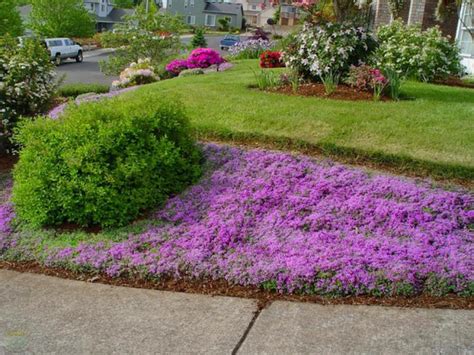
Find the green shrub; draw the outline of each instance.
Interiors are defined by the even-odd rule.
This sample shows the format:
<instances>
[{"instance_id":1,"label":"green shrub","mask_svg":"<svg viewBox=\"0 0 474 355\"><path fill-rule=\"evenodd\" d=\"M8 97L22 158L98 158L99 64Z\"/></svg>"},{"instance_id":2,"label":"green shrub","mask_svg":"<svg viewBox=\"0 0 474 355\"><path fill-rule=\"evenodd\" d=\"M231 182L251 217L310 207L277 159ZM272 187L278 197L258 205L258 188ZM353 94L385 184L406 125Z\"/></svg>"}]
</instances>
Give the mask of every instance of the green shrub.
<instances>
[{"instance_id":1,"label":"green shrub","mask_svg":"<svg viewBox=\"0 0 474 355\"><path fill-rule=\"evenodd\" d=\"M461 68L459 52L456 43L450 41L449 38L443 36L439 28L433 27L423 31L417 26L406 26L400 21L395 21L389 25L381 26L377 34L379 46L374 55L373 61L377 67L384 69L391 68L395 70L402 76L409 76L424 81L431 81L444 78L450 75L457 75L461 73Z\"/></svg>"},{"instance_id":2,"label":"green shrub","mask_svg":"<svg viewBox=\"0 0 474 355\"><path fill-rule=\"evenodd\" d=\"M62 97L67 97L74 98L80 95L88 93L95 93L100 94L109 92L109 86L104 84L98 84L78 83L70 84L64 85L58 89L58 95Z\"/></svg>"},{"instance_id":3,"label":"green shrub","mask_svg":"<svg viewBox=\"0 0 474 355\"><path fill-rule=\"evenodd\" d=\"M21 125L16 138L23 147L19 161L14 170L13 200L19 220L37 227L47 225L59 225L63 223L72 223L80 225L122 226L136 218L145 210L156 206L165 201L168 196L178 192L197 179L201 172L199 151L190 135L188 121L180 105L157 101L156 96L146 95L139 100L112 99L105 102L85 104L70 108L60 120L54 120L44 117Z\"/></svg>"}]
</instances>

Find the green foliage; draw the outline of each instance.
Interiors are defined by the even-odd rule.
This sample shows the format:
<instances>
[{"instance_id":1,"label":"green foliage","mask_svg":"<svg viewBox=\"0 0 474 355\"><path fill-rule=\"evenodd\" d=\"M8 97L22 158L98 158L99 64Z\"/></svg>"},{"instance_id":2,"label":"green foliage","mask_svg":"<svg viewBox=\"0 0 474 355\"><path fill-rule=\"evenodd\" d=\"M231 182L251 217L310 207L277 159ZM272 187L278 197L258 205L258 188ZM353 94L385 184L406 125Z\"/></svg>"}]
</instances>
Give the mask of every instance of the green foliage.
<instances>
[{"instance_id":1,"label":"green foliage","mask_svg":"<svg viewBox=\"0 0 474 355\"><path fill-rule=\"evenodd\" d=\"M31 0L32 10L30 15L29 26L38 34L45 37L91 37L95 32L95 22L92 16L88 13L83 4L83 0Z\"/></svg>"},{"instance_id":2,"label":"green foliage","mask_svg":"<svg viewBox=\"0 0 474 355\"><path fill-rule=\"evenodd\" d=\"M326 95L330 95L336 91L340 76L336 73L328 72L330 73L320 75L321 81L323 83Z\"/></svg>"},{"instance_id":3,"label":"green foliage","mask_svg":"<svg viewBox=\"0 0 474 355\"><path fill-rule=\"evenodd\" d=\"M24 30L22 20L20 15L17 9L16 1L12 0L0 0L0 37L8 34L15 37L22 35Z\"/></svg>"},{"instance_id":4,"label":"green foliage","mask_svg":"<svg viewBox=\"0 0 474 355\"><path fill-rule=\"evenodd\" d=\"M401 89L402 83L403 85L404 80L397 71L392 68L386 68L383 72L383 73L388 80L388 90L390 97L394 100L398 101L400 97Z\"/></svg>"},{"instance_id":5,"label":"green foliage","mask_svg":"<svg viewBox=\"0 0 474 355\"><path fill-rule=\"evenodd\" d=\"M201 48L207 47L207 42L204 36L204 29L202 28L196 28L191 43L192 48L196 48L203 47Z\"/></svg>"},{"instance_id":6,"label":"green foliage","mask_svg":"<svg viewBox=\"0 0 474 355\"><path fill-rule=\"evenodd\" d=\"M109 86L104 84L86 83L76 83L72 84L62 85L58 90L57 93L58 96L65 97L74 98L80 95L88 93L97 93L97 94L109 92Z\"/></svg>"},{"instance_id":7,"label":"green foliage","mask_svg":"<svg viewBox=\"0 0 474 355\"><path fill-rule=\"evenodd\" d=\"M266 69L262 69L258 71L254 71L254 76L256 81L257 87L261 90L266 90L274 88L280 85L280 79L277 73L271 70Z\"/></svg>"},{"instance_id":8,"label":"green foliage","mask_svg":"<svg viewBox=\"0 0 474 355\"><path fill-rule=\"evenodd\" d=\"M105 102L84 104L70 108L62 119L55 120L45 117L22 124L15 139L23 146L14 172L13 200L19 220L34 226L57 225L67 222L82 225L121 226L135 219L145 210L159 205L171 194L178 193L201 175L200 161L201 155L189 133L188 121L180 105L169 101L159 101L155 95L145 95L139 100L115 99Z\"/></svg>"},{"instance_id":9,"label":"green foliage","mask_svg":"<svg viewBox=\"0 0 474 355\"><path fill-rule=\"evenodd\" d=\"M382 26L377 33L379 45L379 47L374 54L373 61L377 67L384 69L391 68L397 71L400 75L412 77L418 80L430 82L435 80L444 78L450 75L459 75L461 70L459 50L456 43L450 41L449 38L443 36L439 28L433 27L423 31L417 26L406 26L400 21L394 21L390 25Z\"/></svg>"},{"instance_id":10,"label":"green foliage","mask_svg":"<svg viewBox=\"0 0 474 355\"><path fill-rule=\"evenodd\" d=\"M219 30L221 31L228 32L230 28L230 23L231 19L229 17L226 17L218 19L219 26Z\"/></svg>"},{"instance_id":11,"label":"green foliage","mask_svg":"<svg viewBox=\"0 0 474 355\"><path fill-rule=\"evenodd\" d=\"M143 4L137 7L133 15L128 16L123 24L116 25L113 32L105 32L102 36L102 45L105 47L117 48L114 55L110 56L108 60L100 62L100 67L103 72L107 74L118 74L132 63L144 58L149 58L153 66L158 67L162 64L178 54L182 46L179 36L179 32L184 27L181 18L160 12L154 2L150 1L149 10L147 13Z\"/></svg>"},{"instance_id":12,"label":"green foliage","mask_svg":"<svg viewBox=\"0 0 474 355\"><path fill-rule=\"evenodd\" d=\"M114 0L114 3L115 7L122 8L133 8L134 6L134 1L132 0Z\"/></svg>"},{"instance_id":13,"label":"green foliage","mask_svg":"<svg viewBox=\"0 0 474 355\"><path fill-rule=\"evenodd\" d=\"M1 136L0 143L0 150L3 152L10 149L9 139L20 115L21 116L32 116L44 112L47 108L56 89L56 84L54 80L55 75L54 68L50 61L49 54L41 44L40 42L30 39L26 39L20 47L14 38L6 36L0 38L0 116L1 120L0 127Z\"/></svg>"}]
</instances>

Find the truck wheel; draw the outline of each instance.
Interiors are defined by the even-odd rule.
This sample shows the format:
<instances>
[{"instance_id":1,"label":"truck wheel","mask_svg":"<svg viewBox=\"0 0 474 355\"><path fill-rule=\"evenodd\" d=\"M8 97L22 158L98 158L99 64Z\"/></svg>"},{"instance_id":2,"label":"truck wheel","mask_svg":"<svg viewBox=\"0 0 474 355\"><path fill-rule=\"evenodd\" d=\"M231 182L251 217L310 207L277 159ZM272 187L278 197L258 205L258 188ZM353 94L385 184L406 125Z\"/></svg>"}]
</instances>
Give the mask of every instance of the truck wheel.
<instances>
[{"instance_id":1,"label":"truck wheel","mask_svg":"<svg viewBox=\"0 0 474 355\"><path fill-rule=\"evenodd\" d=\"M76 62L81 63L83 60L83 55L82 51L79 51L78 54L75 59L76 59Z\"/></svg>"},{"instance_id":2,"label":"truck wheel","mask_svg":"<svg viewBox=\"0 0 474 355\"><path fill-rule=\"evenodd\" d=\"M58 52L58 54L56 54L55 58L55 62L54 60L56 66L59 66L62 62L61 56Z\"/></svg>"}]
</instances>

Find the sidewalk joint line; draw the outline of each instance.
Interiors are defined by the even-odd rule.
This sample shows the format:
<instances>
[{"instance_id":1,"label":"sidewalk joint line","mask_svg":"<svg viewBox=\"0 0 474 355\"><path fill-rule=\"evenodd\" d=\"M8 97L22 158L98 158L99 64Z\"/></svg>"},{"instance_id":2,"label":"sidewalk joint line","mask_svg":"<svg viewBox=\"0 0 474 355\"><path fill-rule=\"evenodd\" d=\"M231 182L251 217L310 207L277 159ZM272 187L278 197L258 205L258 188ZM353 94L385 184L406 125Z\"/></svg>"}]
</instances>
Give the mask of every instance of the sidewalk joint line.
<instances>
[{"instance_id":1,"label":"sidewalk joint line","mask_svg":"<svg viewBox=\"0 0 474 355\"><path fill-rule=\"evenodd\" d=\"M241 347L245 341L253 326L260 314L263 309L262 307L258 307L253 316L244 333L234 348L231 354L236 355Z\"/></svg>"}]
</instances>

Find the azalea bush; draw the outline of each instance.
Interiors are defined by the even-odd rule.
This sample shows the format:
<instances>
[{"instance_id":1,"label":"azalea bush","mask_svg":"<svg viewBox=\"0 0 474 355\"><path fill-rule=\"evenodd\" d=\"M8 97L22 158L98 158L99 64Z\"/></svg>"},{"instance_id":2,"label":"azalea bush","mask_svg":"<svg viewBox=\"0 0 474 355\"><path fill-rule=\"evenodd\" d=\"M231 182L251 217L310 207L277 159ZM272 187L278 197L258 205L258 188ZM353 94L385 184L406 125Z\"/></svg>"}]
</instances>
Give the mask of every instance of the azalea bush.
<instances>
[{"instance_id":1,"label":"azalea bush","mask_svg":"<svg viewBox=\"0 0 474 355\"><path fill-rule=\"evenodd\" d=\"M437 79L445 78L450 75L458 75L462 72L461 68L459 50L455 42L451 41L448 37L444 37L438 27L433 27L423 31L417 26L408 26L399 21L394 21L390 25L382 26L378 30L377 35L379 46L372 59L376 66L383 69L388 68L396 70L400 75L412 77L424 81L433 81Z\"/></svg>"},{"instance_id":2,"label":"azalea bush","mask_svg":"<svg viewBox=\"0 0 474 355\"><path fill-rule=\"evenodd\" d=\"M229 48L229 52L234 59L258 59L261 54L267 50L271 50L274 44L270 41L266 39L259 38L257 39L250 39L243 41L237 43Z\"/></svg>"},{"instance_id":3,"label":"azalea bush","mask_svg":"<svg viewBox=\"0 0 474 355\"><path fill-rule=\"evenodd\" d=\"M177 59L173 60L166 65L166 70L170 73L174 75L179 75L182 71L190 69L205 69L216 65L218 69L222 63L226 63L223 57L216 51L210 48L197 48L191 52L187 59Z\"/></svg>"},{"instance_id":4,"label":"azalea bush","mask_svg":"<svg viewBox=\"0 0 474 355\"><path fill-rule=\"evenodd\" d=\"M287 66L299 73L301 77L315 81L319 81L322 75L332 74L337 75L342 78L346 76L351 66L367 61L369 57L376 45L376 43L372 36L362 28L353 26L346 24L337 24L328 22L323 24L317 25L306 23L297 35L295 40L285 52L284 59Z\"/></svg>"},{"instance_id":5,"label":"azalea bush","mask_svg":"<svg viewBox=\"0 0 474 355\"><path fill-rule=\"evenodd\" d=\"M32 116L45 112L51 102L57 87L55 80L55 72L47 51L38 41L28 39L24 41L23 45L19 46L13 38L4 37L0 39L0 116L1 120L0 127L0 148L3 152L11 150L10 138L20 116Z\"/></svg>"},{"instance_id":6,"label":"azalea bush","mask_svg":"<svg viewBox=\"0 0 474 355\"><path fill-rule=\"evenodd\" d=\"M103 227L120 226L132 221L147 209L158 206L172 194L179 192L200 176L200 152L191 136L188 120L179 104L165 101L150 94L140 100L112 99L106 102L93 102L69 107L60 119L54 120L47 117L24 123L15 139L23 146L14 173L14 183L12 199L18 220L36 227L72 223L82 226L99 225Z\"/></svg>"},{"instance_id":7,"label":"azalea bush","mask_svg":"<svg viewBox=\"0 0 474 355\"><path fill-rule=\"evenodd\" d=\"M202 68L201 69L209 67L213 65L217 65L221 64L225 61L217 51L210 48L197 48L191 52L187 60L187 65L188 69Z\"/></svg>"},{"instance_id":8,"label":"azalea bush","mask_svg":"<svg viewBox=\"0 0 474 355\"><path fill-rule=\"evenodd\" d=\"M120 80L112 82L112 88L124 88L132 86L147 84L155 82L159 80L159 76L155 72L155 68L151 64L151 60L148 58L144 59L140 59L136 62L132 62L128 68L121 72L120 76Z\"/></svg>"},{"instance_id":9,"label":"azalea bush","mask_svg":"<svg viewBox=\"0 0 474 355\"><path fill-rule=\"evenodd\" d=\"M187 60L185 59L175 59L166 65L166 70L171 73L175 75L179 75L180 72L184 70L188 69Z\"/></svg>"},{"instance_id":10,"label":"azalea bush","mask_svg":"<svg viewBox=\"0 0 474 355\"><path fill-rule=\"evenodd\" d=\"M275 51L264 51L260 56L260 67L263 68L273 68L284 67L285 65L283 61L282 60L282 56L281 52Z\"/></svg>"}]
</instances>

